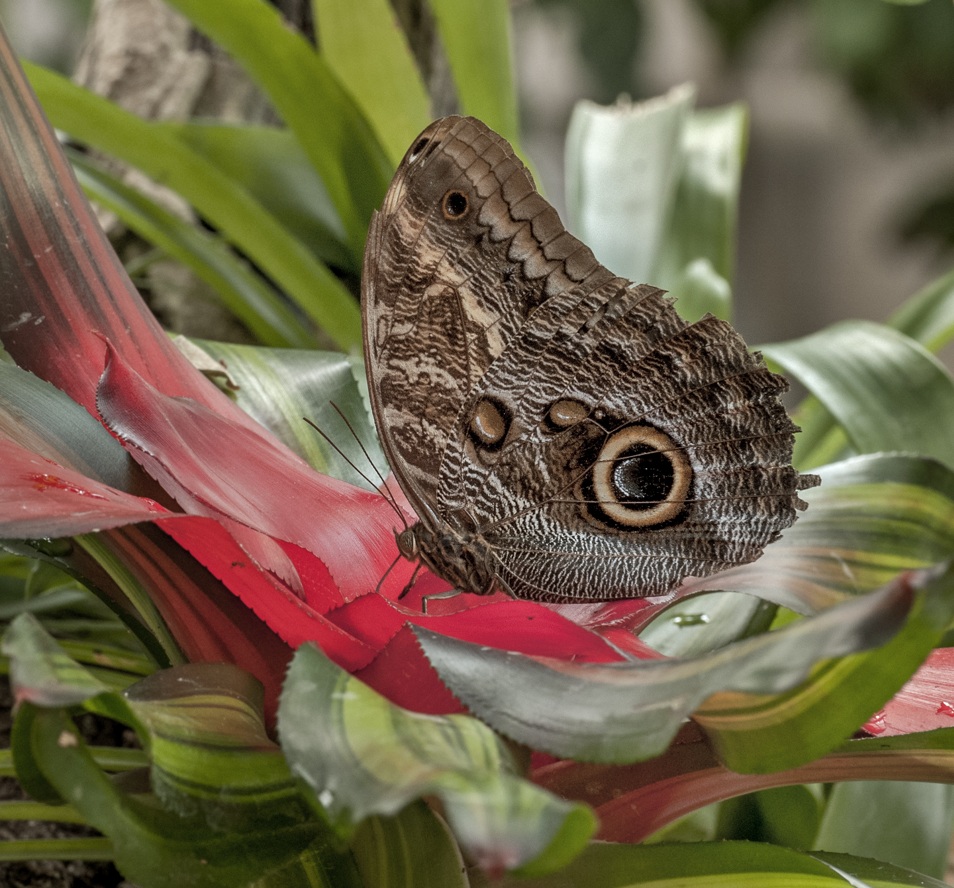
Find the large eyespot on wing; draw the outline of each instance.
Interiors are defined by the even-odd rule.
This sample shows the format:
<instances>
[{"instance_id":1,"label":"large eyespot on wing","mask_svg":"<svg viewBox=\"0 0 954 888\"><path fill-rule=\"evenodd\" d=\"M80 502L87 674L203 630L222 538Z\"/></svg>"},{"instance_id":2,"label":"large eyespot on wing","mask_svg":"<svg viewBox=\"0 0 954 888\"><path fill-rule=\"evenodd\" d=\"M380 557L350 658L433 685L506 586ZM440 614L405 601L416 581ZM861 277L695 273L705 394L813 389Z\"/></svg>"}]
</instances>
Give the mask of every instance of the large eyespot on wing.
<instances>
[{"instance_id":1,"label":"large eyespot on wing","mask_svg":"<svg viewBox=\"0 0 954 888\"><path fill-rule=\"evenodd\" d=\"M661 528L671 525L685 515L687 502L692 488L693 470L687 455L679 445L666 433L649 425L632 424L610 433L596 456L591 468L583 477L578 488L590 520L622 530Z\"/></svg>"}]
</instances>

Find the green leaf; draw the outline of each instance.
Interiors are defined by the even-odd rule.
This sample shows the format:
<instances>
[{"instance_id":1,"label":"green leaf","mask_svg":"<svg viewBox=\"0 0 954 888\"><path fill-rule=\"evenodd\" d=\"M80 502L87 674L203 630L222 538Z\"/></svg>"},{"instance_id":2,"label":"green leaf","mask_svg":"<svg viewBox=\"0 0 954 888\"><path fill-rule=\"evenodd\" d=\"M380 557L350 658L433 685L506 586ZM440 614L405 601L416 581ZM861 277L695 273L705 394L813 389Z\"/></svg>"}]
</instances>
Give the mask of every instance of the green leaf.
<instances>
[{"instance_id":1,"label":"green leaf","mask_svg":"<svg viewBox=\"0 0 954 888\"><path fill-rule=\"evenodd\" d=\"M931 352L938 352L954 335L954 271L929 285L912 297L889 320L889 325L920 343ZM847 447L844 431L836 424L834 418L816 398L810 396L799 407L797 421L803 430L796 440L794 463L802 467L812 467L833 461L845 454Z\"/></svg>"},{"instance_id":2,"label":"green leaf","mask_svg":"<svg viewBox=\"0 0 954 888\"><path fill-rule=\"evenodd\" d=\"M926 567L954 557L954 472L936 461L910 456L881 454L851 459L819 470L821 485L803 493L810 507L758 560L703 579L685 581L683 591L721 589L754 594L800 613L813 613L838 602L882 586L903 571Z\"/></svg>"},{"instance_id":3,"label":"green leaf","mask_svg":"<svg viewBox=\"0 0 954 888\"><path fill-rule=\"evenodd\" d=\"M347 235L321 179L290 131L272 127L221 123L199 119L185 122L163 121L151 125L167 130L248 191L325 264L360 274L361 257L353 254L347 246Z\"/></svg>"},{"instance_id":4,"label":"green leaf","mask_svg":"<svg viewBox=\"0 0 954 888\"><path fill-rule=\"evenodd\" d=\"M900 332L918 341L932 352L936 352L954 337L954 270L933 282L909 299L889 320L889 324Z\"/></svg>"},{"instance_id":5,"label":"green leaf","mask_svg":"<svg viewBox=\"0 0 954 888\"><path fill-rule=\"evenodd\" d=\"M351 850L365 886L404 885L415 888L469 888L464 865L453 837L442 819L422 802L409 805L394 817L368 817L358 826L350 844Z\"/></svg>"},{"instance_id":6,"label":"green leaf","mask_svg":"<svg viewBox=\"0 0 954 888\"><path fill-rule=\"evenodd\" d=\"M70 706L85 702L92 697L110 690L107 685L97 679L86 669L68 657L63 649L42 627L38 620L31 615L22 615L15 618L0 643L0 650L10 661L10 677L18 701L28 701L45 707Z\"/></svg>"},{"instance_id":7,"label":"green leaf","mask_svg":"<svg viewBox=\"0 0 954 888\"><path fill-rule=\"evenodd\" d=\"M459 715L439 717L420 715L397 707L336 666L311 645L300 647L292 662L280 702L278 724L281 743L292 769L311 787L320 805L343 831L372 814L393 815L422 795L436 796L459 843L468 855L489 871L519 868L527 872L545 872L563 865L580 851L596 826L587 808L561 801L517 776L518 766L507 746L491 731L475 719Z\"/></svg>"},{"instance_id":8,"label":"green leaf","mask_svg":"<svg viewBox=\"0 0 954 888\"><path fill-rule=\"evenodd\" d=\"M512 47L510 31L510 7L506 0L427 0L434 14L453 76L460 105L464 113L479 118L514 145L518 142L518 120L516 94L512 71Z\"/></svg>"},{"instance_id":9,"label":"green leaf","mask_svg":"<svg viewBox=\"0 0 954 888\"><path fill-rule=\"evenodd\" d=\"M659 652L671 657L694 656L712 651L740 638L769 630L777 609L774 605L749 594L730 592L712 592L690 597L664 609L662 613L640 632L640 639Z\"/></svg>"},{"instance_id":10,"label":"green leaf","mask_svg":"<svg viewBox=\"0 0 954 888\"><path fill-rule=\"evenodd\" d=\"M392 5L386 0L318 0L314 7L320 51L329 65L372 124L394 165L398 164L414 138L430 121L430 100Z\"/></svg>"},{"instance_id":11,"label":"green leaf","mask_svg":"<svg viewBox=\"0 0 954 888\"><path fill-rule=\"evenodd\" d=\"M943 573L906 574L886 589L915 591L914 605L901 630L877 650L870 649L820 665L808 682L775 696L716 695L695 713L695 720L702 726L721 760L733 770L744 773L762 773L793 767L828 752L839 740L844 739L889 700L907 682L941 638L954 613L954 572L949 568ZM803 619L787 627L793 631L821 617ZM841 606L824 611L820 617L836 614ZM855 601L867 601L876 592Z\"/></svg>"},{"instance_id":12,"label":"green leaf","mask_svg":"<svg viewBox=\"0 0 954 888\"><path fill-rule=\"evenodd\" d=\"M831 414L814 395L808 395L802 402L794 413L793 418L800 430L796 435L792 463L803 471L843 459L849 454L847 438L843 429L837 425Z\"/></svg>"},{"instance_id":13,"label":"green leaf","mask_svg":"<svg viewBox=\"0 0 954 888\"><path fill-rule=\"evenodd\" d=\"M111 861L116 857L112 844L107 838L87 838L6 840L0 846L0 860L5 862L20 861L56 860L71 861Z\"/></svg>"},{"instance_id":14,"label":"green leaf","mask_svg":"<svg viewBox=\"0 0 954 888\"><path fill-rule=\"evenodd\" d=\"M770 845L750 842L722 842L645 845L594 843L564 871L554 876L528 880L506 879L491 884L500 888L567 888L578 886L593 888L665 888L726 885L735 888L790 888L804 886L842 888L847 885L887 888L891 886L919 886L923 888L943 888L943 884L895 866L843 855L822 853L808 854ZM483 888L491 882L475 877L474 888ZM848 882L846 875L857 879Z\"/></svg>"},{"instance_id":15,"label":"green leaf","mask_svg":"<svg viewBox=\"0 0 954 888\"><path fill-rule=\"evenodd\" d=\"M360 314L355 299L329 270L240 184L177 137L169 127L146 122L106 100L45 69L25 63L30 80L52 122L82 142L133 165L152 178L179 192L234 245L259 265L277 284L345 350L360 344ZM261 0L240 0L234 5L256 3Z\"/></svg>"},{"instance_id":16,"label":"green leaf","mask_svg":"<svg viewBox=\"0 0 954 888\"><path fill-rule=\"evenodd\" d=\"M59 709L43 710L30 707L29 745L37 766L64 797L82 813L88 822L114 841L116 863L123 874L145 888L175 888L184 884L205 888L229 888L244 884L301 851L315 840L315 823L310 822L254 832L221 834L200 821L163 810L147 797L120 791L96 765L71 720Z\"/></svg>"},{"instance_id":17,"label":"green leaf","mask_svg":"<svg viewBox=\"0 0 954 888\"><path fill-rule=\"evenodd\" d=\"M721 317L726 317L734 270L739 192L747 138L748 116L744 106L737 104L695 112L686 119L680 146L684 162L666 235L662 243L652 280L671 291L680 301L700 285L699 280L710 281L715 307L722 309Z\"/></svg>"},{"instance_id":18,"label":"green leaf","mask_svg":"<svg viewBox=\"0 0 954 888\"><path fill-rule=\"evenodd\" d=\"M827 803L815 846L826 851L841 852L888 861L937 877L943 877L949 852L954 814L952 803L952 787L932 784L883 781L873 782L862 781L842 783L834 787Z\"/></svg>"},{"instance_id":19,"label":"green leaf","mask_svg":"<svg viewBox=\"0 0 954 888\"><path fill-rule=\"evenodd\" d=\"M894 450L916 452L954 465L951 443L954 439L954 381L942 365L928 352L913 340L887 327L868 322L844 322L798 340L762 347L765 356L803 383L833 415L856 452L865 453Z\"/></svg>"},{"instance_id":20,"label":"green leaf","mask_svg":"<svg viewBox=\"0 0 954 888\"><path fill-rule=\"evenodd\" d=\"M922 659L944 630L941 621L954 612L954 583L945 576L916 590L906 579L770 633L748 638L699 658L600 665L530 657L472 645L419 628L414 630L429 660L450 690L473 712L509 738L558 756L601 762L631 762L661 754L687 717L719 691L736 691L730 701L736 704L738 694L756 695L770 715L761 722L751 719L735 734L730 713L705 706L706 726L734 769L784 768L824 753L848 736L908 678L920 661L911 662L919 651ZM838 676L861 658L858 654L900 637L897 663L882 663L883 680L857 696L858 703L816 718L785 704L798 694L820 706L835 692L849 691L825 676ZM757 728L791 737L790 730L799 730L799 744L784 741L771 747L747 738ZM914 601L925 602L904 625ZM805 721L815 726L806 732Z\"/></svg>"},{"instance_id":21,"label":"green leaf","mask_svg":"<svg viewBox=\"0 0 954 888\"><path fill-rule=\"evenodd\" d=\"M69 151L69 156L78 180L89 197L118 216L129 229L193 271L199 279L208 284L224 306L244 324L264 344L303 347L316 344L316 338L307 332L303 317L292 311L288 303L219 238L178 217L138 191L91 163L76 151Z\"/></svg>"},{"instance_id":22,"label":"green leaf","mask_svg":"<svg viewBox=\"0 0 954 888\"><path fill-rule=\"evenodd\" d=\"M130 459L121 446L88 411L55 386L11 363L0 361L0 431L39 455L82 472L92 478L120 490L129 490L131 486Z\"/></svg>"},{"instance_id":23,"label":"green leaf","mask_svg":"<svg viewBox=\"0 0 954 888\"><path fill-rule=\"evenodd\" d=\"M685 320L692 322L699 319L708 313L728 321L731 315L732 299L731 287L726 279L716 272L708 258L698 258L688 262L676 276L668 284L669 293L676 299L676 306L680 314ZM667 286L665 277L661 272L658 277L654 277L661 285Z\"/></svg>"},{"instance_id":24,"label":"green leaf","mask_svg":"<svg viewBox=\"0 0 954 888\"><path fill-rule=\"evenodd\" d=\"M164 807L183 816L201 815L202 820L216 830L239 832L285 826L307 820L307 809L278 746L266 736L262 714L262 687L255 679L230 664L192 664L156 672L125 691L125 702L144 730L144 741L152 762L151 785Z\"/></svg>"},{"instance_id":25,"label":"green leaf","mask_svg":"<svg viewBox=\"0 0 954 888\"><path fill-rule=\"evenodd\" d=\"M387 462L379 446L373 421L362 390L365 384L363 361L335 352L271 349L198 340L197 345L225 367L233 396L241 407L318 470L359 486L372 487L349 463L348 459L377 486L388 471ZM321 430L333 444L306 422L306 418Z\"/></svg>"},{"instance_id":26,"label":"green leaf","mask_svg":"<svg viewBox=\"0 0 954 888\"><path fill-rule=\"evenodd\" d=\"M286 25L277 11L263 0L230 0L228 14L223 16L220 0L170 0L170 4L233 56L270 99L280 116L295 136L321 178L343 224L351 250L356 256L361 254L371 213L379 204L387 188L393 169L369 124L322 57L304 37Z\"/></svg>"},{"instance_id":27,"label":"green leaf","mask_svg":"<svg viewBox=\"0 0 954 888\"><path fill-rule=\"evenodd\" d=\"M773 843L801 850L808 850L815 846L815 841L823 811L822 789L818 785L783 786L757 793L753 797L760 817L759 832L760 836Z\"/></svg>"},{"instance_id":28,"label":"green leaf","mask_svg":"<svg viewBox=\"0 0 954 888\"><path fill-rule=\"evenodd\" d=\"M192 664L152 675L121 695L92 680L87 671L71 662L29 614L15 618L4 638L4 651L10 658L16 693L21 703L14 730L14 759L23 785L44 800L68 802L114 843L117 864L126 876L146 888L170 888L183 885L227 887L246 884L318 847L328 868L351 866L347 855L331 849L329 832L312 816L277 746L267 738L262 720L260 687L248 676L228 664ZM153 793L144 793L138 784L127 792L102 771L60 703L67 702L134 727L150 758Z\"/></svg>"},{"instance_id":29,"label":"green leaf","mask_svg":"<svg viewBox=\"0 0 954 888\"><path fill-rule=\"evenodd\" d=\"M674 202L684 158L680 147L694 100L694 90L682 86L657 99L638 104L603 107L587 101L576 104L566 137L566 194L569 228L590 246L597 258L615 273L637 282L651 281Z\"/></svg>"},{"instance_id":30,"label":"green leaf","mask_svg":"<svg viewBox=\"0 0 954 888\"><path fill-rule=\"evenodd\" d=\"M693 113L694 92L684 86L650 102L602 108L591 103L578 103L571 120L566 146L566 184L570 226L592 248L599 259L618 274L639 282L648 281L671 291L684 318L695 320L708 312L727 319L730 314L738 197L747 128L747 112L739 105Z\"/></svg>"}]
</instances>

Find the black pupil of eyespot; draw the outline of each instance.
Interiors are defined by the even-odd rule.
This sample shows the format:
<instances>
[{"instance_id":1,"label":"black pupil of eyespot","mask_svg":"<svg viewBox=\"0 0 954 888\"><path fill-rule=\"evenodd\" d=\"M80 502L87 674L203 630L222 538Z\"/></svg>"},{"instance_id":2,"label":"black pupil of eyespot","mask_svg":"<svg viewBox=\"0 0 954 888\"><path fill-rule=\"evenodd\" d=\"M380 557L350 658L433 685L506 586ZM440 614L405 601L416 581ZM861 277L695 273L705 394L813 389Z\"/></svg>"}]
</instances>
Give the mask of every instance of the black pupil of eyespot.
<instances>
[{"instance_id":1,"label":"black pupil of eyespot","mask_svg":"<svg viewBox=\"0 0 954 888\"><path fill-rule=\"evenodd\" d=\"M459 192L455 191L449 193L445 198L444 204L445 210L448 216L455 217L462 215L467 209L467 199L465 195Z\"/></svg>"},{"instance_id":2,"label":"black pupil of eyespot","mask_svg":"<svg viewBox=\"0 0 954 888\"><path fill-rule=\"evenodd\" d=\"M612 473L613 487L620 503L635 509L649 508L665 500L671 491L675 480L672 462L663 454L646 444L639 444L628 449L617 458Z\"/></svg>"}]
</instances>

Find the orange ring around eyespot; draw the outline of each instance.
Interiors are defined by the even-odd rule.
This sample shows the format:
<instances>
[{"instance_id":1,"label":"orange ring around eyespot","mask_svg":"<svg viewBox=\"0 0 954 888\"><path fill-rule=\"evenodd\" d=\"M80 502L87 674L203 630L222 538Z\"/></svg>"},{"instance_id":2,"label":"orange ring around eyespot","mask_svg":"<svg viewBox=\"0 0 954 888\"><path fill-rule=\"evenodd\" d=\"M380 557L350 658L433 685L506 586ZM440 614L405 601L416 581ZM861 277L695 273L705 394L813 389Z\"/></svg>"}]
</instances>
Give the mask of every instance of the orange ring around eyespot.
<instances>
[{"instance_id":1,"label":"orange ring around eyespot","mask_svg":"<svg viewBox=\"0 0 954 888\"><path fill-rule=\"evenodd\" d=\"M634 529L650 527L672 521L683 510L693 476L692 468L684 451L665 433L651 426L633 425L616 432L604 444L592 469L592 482L599 509L611 520L625 527ZM673 482L666 498L651 506L640 508L620 502L613 479L613 471L621 454L639 444L647 445L670 461L673 473Z\"/></svg>"}]
</instances>

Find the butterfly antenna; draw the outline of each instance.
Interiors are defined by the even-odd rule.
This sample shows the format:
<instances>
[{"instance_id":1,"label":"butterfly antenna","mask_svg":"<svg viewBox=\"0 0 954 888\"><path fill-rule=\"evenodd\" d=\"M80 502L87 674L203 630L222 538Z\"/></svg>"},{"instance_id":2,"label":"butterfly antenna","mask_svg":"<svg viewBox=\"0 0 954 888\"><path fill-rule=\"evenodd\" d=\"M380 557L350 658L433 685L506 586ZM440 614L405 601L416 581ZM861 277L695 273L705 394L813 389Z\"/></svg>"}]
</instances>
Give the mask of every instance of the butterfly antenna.
<instances>
[{"instance_id":1,"label":"butterfly antenna","mask_svg":"<svg viewBox=\"0 0 954 888\"><path fill-rule=\"evenodd\" d=\"M380 471L348 418L333 400L330 404L345 424L365 458L380 482L380 489L386 491L385 496L401 519L405 530L408 526L404 514L397 504L395 497L388 486L387 481ZM367 480L372 483L366 476L362 475Z\"/></svg>"},{"instance_id":2,"label":"butterfly antenna","mask_svg":"<svg viewBox=\"0 0 954 888\"><path fill-rule=\"evenodd\" d=\"M332 406L344 421L368 462L381 482L381 494L399 517L404 527L407 528L407 520L383 478L350 423L338 407L332 401ZM378 488L375 480L359 468L354 462L336 443L329 435L310 419L303 417L304 421L315 430L352 469L372 488Z\"/></svg>"}]
</instances>

